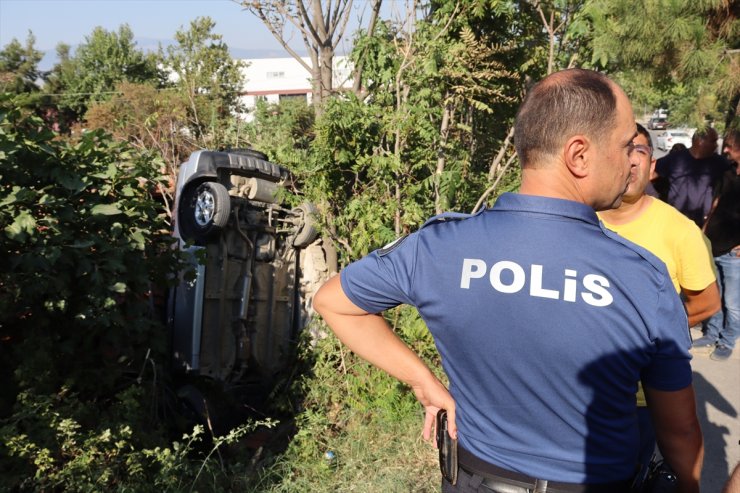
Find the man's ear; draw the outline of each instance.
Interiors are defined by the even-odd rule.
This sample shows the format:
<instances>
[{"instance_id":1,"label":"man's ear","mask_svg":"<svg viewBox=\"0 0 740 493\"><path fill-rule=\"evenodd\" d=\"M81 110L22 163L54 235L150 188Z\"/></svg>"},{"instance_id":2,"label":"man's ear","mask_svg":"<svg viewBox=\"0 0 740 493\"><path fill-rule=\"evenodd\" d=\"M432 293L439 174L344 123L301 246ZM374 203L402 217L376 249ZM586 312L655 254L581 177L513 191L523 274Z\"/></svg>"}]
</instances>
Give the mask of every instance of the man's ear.
<instances>
[{"instance_id":1,"label":"man's ear","mask_svg":"<svg viewBox=\"0 0 740 493\"><path fill-rule=\"evenodd\" d=\"M565 163L570 172L577 178L582 178L588 175L590 160L590 154L593 150L593 146L587 136L581 135L574 135L567 140L563 149Z\"/></svg>"},{"instance_id":2,"label":"man's ear","mask_svg":"<svg viewBox=\"0 0 740 493\"><path fill-rule=\"evenodd\" d=\"M655 172L655 168L657 160L653 157L651 157L650 166L650 171L649 175L651 181L653 179L658 176Z\"/></svg>"}]
</instances>

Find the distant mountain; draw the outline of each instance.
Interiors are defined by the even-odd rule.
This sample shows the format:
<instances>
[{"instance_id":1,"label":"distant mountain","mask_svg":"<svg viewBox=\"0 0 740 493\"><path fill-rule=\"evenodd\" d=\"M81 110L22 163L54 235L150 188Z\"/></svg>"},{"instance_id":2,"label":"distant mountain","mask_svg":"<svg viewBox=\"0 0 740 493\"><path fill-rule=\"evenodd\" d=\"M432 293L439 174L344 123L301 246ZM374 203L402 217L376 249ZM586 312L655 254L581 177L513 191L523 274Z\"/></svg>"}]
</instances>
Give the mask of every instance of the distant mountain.
<instances>
[{"instance_id":1,"label":"distant mountain","mask_svg":"<svg viewBox=\"0 0 740 493\"><path fill-rule=\"evenodd\" d=\"M270 58L291 57L283 48L254 48L248 49L229 46L230 53L233 58L242 59L251 59ZM139 38L134 38L137 48L145 52L157 52L160 46L165 47L175 44L175 40L167 39ZM43 71L49 71L58 62L55 49L44 51L44 56L39 64L39 69ZM301 49L295 48L298 54L302 56L306 55L305 49ZM76 46L70 47L70 54L74 54Z\"/></svg>"},{"instance_id":2,"label":"distant mountain","mask_svg":"<svg viewBox=\"0 0 740 493\"><path fill-rule=\"evenodd\" d=\"M242 48L229 45L229 50L233 58L263 58L286 57L290 56L285 50L279 47L271 48ZM175 41L170 39L163 39L141 38L135 38L138 48L146 52L156 52L160 45L166 47L175 43ZM305 49L299 48L295 48L298 53L302 56L306 54Z\"/></svg>"}]
</instances>

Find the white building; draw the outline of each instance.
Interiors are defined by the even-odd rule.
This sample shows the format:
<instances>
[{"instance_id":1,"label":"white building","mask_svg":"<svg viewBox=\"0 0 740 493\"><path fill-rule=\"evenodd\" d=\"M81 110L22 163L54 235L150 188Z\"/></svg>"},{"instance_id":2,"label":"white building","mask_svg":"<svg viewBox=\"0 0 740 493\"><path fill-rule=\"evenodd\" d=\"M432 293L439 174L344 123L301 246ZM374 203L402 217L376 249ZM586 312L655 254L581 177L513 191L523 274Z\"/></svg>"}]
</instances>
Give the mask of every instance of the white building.
<instances>
[{"instance_id":1,"label":"white building","mask_svg":"<svg viewBox=\"0 0 740 493\"><path fill-rule=\"evenodd\" d=\"M271 103L276 103L288 98L301 98L307 102L311 103L311 74L295 59L291 57L281 58L245 59L247 67L241 69L246 81L244 90L240 99L247 112L242 116L249 122L253 117L251 110L255 107L258 100L265 100ZM333 89L346 89L351 87L351 63L347 56L334 56L333 61ZM310 58L304 56L303 61L311 67Z\"/></svg>"}]
</instances>

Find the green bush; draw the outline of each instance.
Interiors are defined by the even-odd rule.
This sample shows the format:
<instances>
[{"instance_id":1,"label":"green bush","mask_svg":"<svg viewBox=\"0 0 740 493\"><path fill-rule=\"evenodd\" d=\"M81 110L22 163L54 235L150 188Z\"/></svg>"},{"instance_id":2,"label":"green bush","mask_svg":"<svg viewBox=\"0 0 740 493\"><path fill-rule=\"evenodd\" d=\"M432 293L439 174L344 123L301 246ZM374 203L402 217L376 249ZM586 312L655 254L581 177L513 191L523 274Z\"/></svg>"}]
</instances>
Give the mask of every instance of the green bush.
<instances>
[{"instance_id":1,"label":"green bush","mask_svg":"<svg viewBox=\"0 0 740 493\"><path fill-rule=\"evenodd\" d=\"M135 151L100 132L85 133L77 143L65 143L44 127L43 122L20 111L14 99L0 95L0 377L4 384L0 394L0 469L3 488L26 490L98 491L115 485L122 492L127 481L149 485L153 473L164 474L155 463L167 457L157 446L168 443L166 431L158 420L164 408L163 362L166 337L156 306L163 304L167 281L180 269L180 259L172 247L164 209L156 194L164 179L157 173L161 166L154 155Z\"/></svg>"}]
</instances>

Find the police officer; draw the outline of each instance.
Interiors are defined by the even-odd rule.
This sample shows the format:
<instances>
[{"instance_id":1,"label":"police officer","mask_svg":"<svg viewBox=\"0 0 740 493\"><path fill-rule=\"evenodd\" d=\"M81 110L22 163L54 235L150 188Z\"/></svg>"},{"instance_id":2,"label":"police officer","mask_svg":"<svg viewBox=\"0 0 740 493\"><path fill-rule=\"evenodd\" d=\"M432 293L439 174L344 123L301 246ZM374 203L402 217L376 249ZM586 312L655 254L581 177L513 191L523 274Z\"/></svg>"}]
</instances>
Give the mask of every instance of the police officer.
<instances>
[{"instance_id":1,"label":"police officer","mask_svg":"<svg viewBox=\"0 0 740 493\"><path fill-rule=\"evenodd\" d=\"M600 226L594 211L618 206L629 182L635 124L629 101L623 91L605 76L591 71L572 69L550 75L532 88L517 115L515 139L522 170L521 193L501 195L494 207L467 218L440 216L416 232L348 266L319 290L313 304L342 342L360 356L411 386L426 412L422 436L429 439L438 409L447 409L449 431L459 442L459 472L455 486L443 479L443 491L551 491L626 492L635 472L638 437L635 395L638 380L642 380L663 455L679 476L681 492L697 492L704 449L692 389L687 317L663 264L655 256ZM404 302L416 306L434 336L450 385L449 391L389 327L380 312Z\"/></svg>"}]
</instances>

